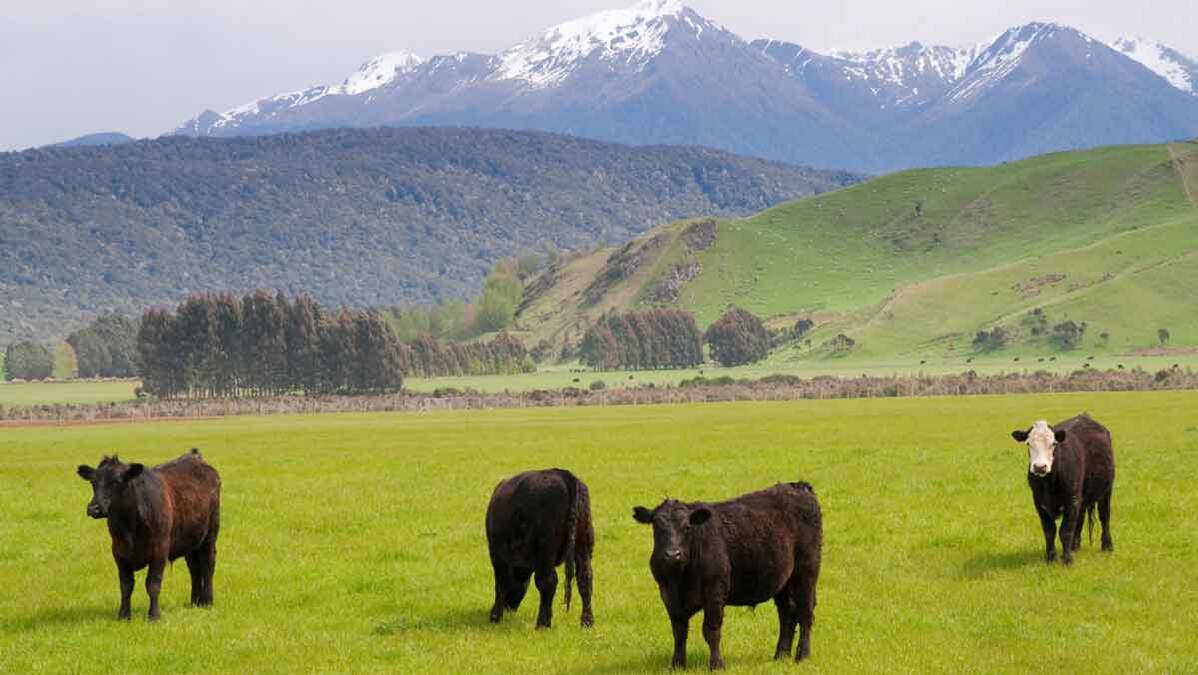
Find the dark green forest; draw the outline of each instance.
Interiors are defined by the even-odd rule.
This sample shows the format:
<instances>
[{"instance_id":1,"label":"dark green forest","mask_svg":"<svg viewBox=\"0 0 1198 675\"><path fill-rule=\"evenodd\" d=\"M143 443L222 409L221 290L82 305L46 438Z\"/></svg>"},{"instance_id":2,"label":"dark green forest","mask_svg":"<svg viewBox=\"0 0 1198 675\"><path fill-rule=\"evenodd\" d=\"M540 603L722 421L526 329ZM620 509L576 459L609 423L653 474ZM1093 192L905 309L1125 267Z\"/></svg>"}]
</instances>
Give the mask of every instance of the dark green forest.
<instances>
[{"instance_id":1,"label":"dark green forest","mask_svg":"<svg viewBox=\"0 0 1198 675\"><path fill-rule=\"evenodd\" d=\"M492 264L504 257L551 246L565 250L621 241L658 223L686 216L747 214L793 198L839 187L858 179L852 174L795 167L699 148L622 146L548 134L492 130L410 129L337 130L240 139L161 138L113 146L39 149L0 155L0 343L65 336L105 311L137 316L149 305L178 302L190 293L222 289L278 288L293 294L307 290L323 305L361 307L429 303L475 296Z\"/></svg>"}]
</instances>

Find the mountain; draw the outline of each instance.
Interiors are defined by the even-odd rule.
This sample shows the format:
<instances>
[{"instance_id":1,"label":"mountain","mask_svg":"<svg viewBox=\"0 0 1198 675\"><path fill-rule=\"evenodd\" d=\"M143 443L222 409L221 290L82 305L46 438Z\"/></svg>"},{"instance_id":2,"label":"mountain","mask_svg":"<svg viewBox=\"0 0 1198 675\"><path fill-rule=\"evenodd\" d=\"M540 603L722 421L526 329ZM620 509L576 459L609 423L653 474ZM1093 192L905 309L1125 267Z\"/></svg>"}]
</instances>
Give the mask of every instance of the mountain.
<instances>
[{"instance_id":1,"label":"mountain","mask_svg":"<svg viewBox=\"0 0 1198 675\"><path fill-rule=\"evenodd\" d=\"M621 241L658 223L697 214L747 214L789 199L837 188L858 179L850 173L811 170L699 148L636 148L541 133L437 128L338 130L235 139L165 138L113 146L38 149L0 156L0 345L13 338L63 335L105 309L134 314L152 303L174 304L192 290L263 287L312 292L323 304L376 305L473 296L490 265L501 257L554 245L565 250Z\"/></svg>"},{"instance_id":2,"label":"mountain","mask_svg":"<svg viewBox=\"0 0 1198 675\"><path fill-rule=\"evenodd\" d=\"M604 12L556 26L496 55L460 53L425 59L403 51L374 59L342 82L264 98L223 113L208 110L179 127L174 133L197 136L240 136L323 128L421 125L535 129L632 144L695 144L790 162L874 172L928 165L992 163L1046 152L1117 143L1157 142L1198 136L1198 96L1194 96L1194 62L1160 43L1122 39L1109 46L1065 25L1033 23L1015 27L981 44L962 49L917 43L860 53L819 54L796 44L772 40L747 41L675 0L648 0L631 8Z\"/></svg>"},{"instance_id":3,"label":"mountain","mask_svg":"<svg viewBox=\"0 0 1198 675\"><path fill-rule=\"evenodd\" d=\"M888 363L952 359L959 365L980 350L972 344L978 332L1001 327L1011 338L1000 354L1043 357L1062 352L1054 327L1069 321L1085 326L1078 354L1113 355L1158 346L1158 328L1169 329L1174 347L1198 346L1198 319L1189 303L1177 301L1198 294L1198 142L1168 145L1122 146L1050 155L984 168L925 169L901 172L772 208L750 218L689 220L653 228L622 247L594 252L548 270L532 281L516 323L531 342L575 343L601 313L663 305L694 311L701 326L709 325L733 304L767 318L774 328L792 327L799 316L816 320L811 347L794 343L773 357L779 360L857 359ZM848 357L818 347L842 332L858 343Z\"/></svg>"},{"instance_id":4,"label":"mountain","mask_svg":"<svg viewBox=\"0 0 1198 675\"><path fill-rule=\"evenodd\" d=\"M109 145L116 145L133 142L137 139L120 132L101 132L81 136L61 143L53 144L54 147L71 147L86 146Z\"/></svg>"},{"instance_id":5,"label":"mountain","mask_svg":"<svg viewBox=\"0 0 1198 675\"><path fill-rule=\"evenodd\" d=\"M1198 62L1174 49L1158 41L1154 41L1141 37L1118 37L1110 43L1112 47L1140 63L1167 81L1177 89L1198 96Z\"/></svg>"}]
</instances>

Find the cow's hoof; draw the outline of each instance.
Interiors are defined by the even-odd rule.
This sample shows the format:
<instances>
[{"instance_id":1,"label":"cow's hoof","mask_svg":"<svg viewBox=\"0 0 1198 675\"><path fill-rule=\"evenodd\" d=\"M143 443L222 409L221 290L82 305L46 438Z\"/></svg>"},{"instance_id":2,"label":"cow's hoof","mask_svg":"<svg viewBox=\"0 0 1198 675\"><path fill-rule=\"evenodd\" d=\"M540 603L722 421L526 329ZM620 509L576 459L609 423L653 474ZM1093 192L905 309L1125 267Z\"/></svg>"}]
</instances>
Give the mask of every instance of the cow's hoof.
<instances>
[{"instance_id":1,"label":"cow's hoof","mask_svg":"<svg viewBox=\"0 0 1198 675\"><path fill-rule=\"evenodd\" d=\"M1113 543L1108 542L1102 545L1102 551L1107 552L1113 552L1114 548Z\"/></svg>"},{"instance_id":2,"label":"cow's hoof","mask_svg":"<svg viewBox=\"0 0 1198 675\"><path fill-rule=\"evenodd\" d=\"M1068 567L1073 565L1073 559L1070 555L1070 557L1064 557L1063 560L1063 565Z\"/></svg>"},{"instance_id":3,"label":"cow's hoof","mask_svg":"<svg viewBox=\"0 0 1198 675\"><path fill-rule=\"evenodd\" d=\"M131 613L119 613L117 617L119 621L131 621Z\"/></svg>"},{"instance_id":4,"label":"cow's hoof","mask_svg":"<svg viewBox=\"0 0 1198 675\"><path fill-rule=\"evenodd\" d=\"M723 670L725 667L724 660L720 659L709 661L709 670L714 671L719 670Z\"/></svg>"},{"instance_id":5,"label":"cow's hoof","mask_svg":"<svg viewBox=\"0 0 1198 675\"><path fill-rule=\"evenodd\" d=\"M581 626L584 628L589 628L593 627L594 623L593 617L589 616L583 616L581 620Z\"/></svg>"}]
</instances>

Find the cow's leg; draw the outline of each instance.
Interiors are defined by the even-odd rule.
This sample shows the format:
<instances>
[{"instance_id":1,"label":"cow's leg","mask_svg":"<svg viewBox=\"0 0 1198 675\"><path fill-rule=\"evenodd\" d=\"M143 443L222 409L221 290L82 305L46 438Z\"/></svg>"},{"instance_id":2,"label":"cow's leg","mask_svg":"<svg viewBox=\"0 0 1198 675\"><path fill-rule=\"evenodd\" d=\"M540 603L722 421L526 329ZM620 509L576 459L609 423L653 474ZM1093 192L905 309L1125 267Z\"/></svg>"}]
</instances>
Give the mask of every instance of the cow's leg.
<instances>
[{"instance_id":1,"label":"cow's leg","mask_svg":"<svg viewBox=\"0 0 1198 675\"><path fill-rule=\"evenodd\" d=\"M1078 551L1081 547L1082 534L1085 528L1086 514L1087 505L1083 503L1079 510L1076 523L1074 529L1071 546L1073 551Z\"/></svg>"},{"instance_id":2,"label":"cow's leg","mask_svg":"<svg viewBox=\"0 0 1198 675\"><path fill-rule=\"evenodd\" d=\"M1054 562L1056 557L1055 549L1056 527L1055 519L1043 509L1037 506L1037 513L1041 522L1045 540L1046 552L1046 561L1050 563Z\"/></svg>"},{"instance_id":3,"label":"cow's leg","mask_svg":"<svg viewBox=\"0 0 1198 675\"><path fill-rule=\"evenodd\" d=\"M579 556L576 562L578 577L578 588L582 603L581 626L586 627L592 627L594 622L592 607L593 571L590 556Z\"/></svg>"},{"instance_id":4,"label":"cow's leg","mask_svg":"<svg viewBox=\"0 0 1198 675\"><path fill-rule=\"evenodd\" d=\"M540 595L540 606L537 621L537 629L543 629L551 627L552 613L552 606L556 591L558 578L555 568L550 563L539 567L535 573L535 582Z\"/></svg>"},{"instance_id":5,"label":"cow's leg","mask_svg":"<svg viewBox=\"0 0 1198 675\"><path fill-rule=\"evenodd\" d=\"M121 600L118 612L118 619L127 620L131 619L131 596L135 586L135 581L134 570L132 566L117 559L118 574L121 594Z\"/></svg>"},{"instance_id":6,"label":"cow's leg","mask_svg":"<svg viewBox=\"0 0 1198 675\"><path fill-rule=\"evenodd\" d=\"M717 596L705 603L703 621L703 633L710 650L709 667L712 670L724 669L724 662L720 650L721 634L724 606L723 594L713 594Z\"/></svg>"},{"instance_id":7,"label":"cow's leg","mask_svg":"<svg viewBox=\"0 0 1198 675\"><path fill-rule=\"evenodd\" d=\"M1062 557L1064 565L1071 565L1073 562L1073 551L1072 546L1074 531L1077 526L1078 516L1080 509L1080 498L1076 498L1069 503L1065 508L1059 533L1062 549Z\"/></svg>"},{"instance_id":8,"label":"cow's leg","mask_svg":"<svg viewBox=\"0 0 1198 675\"><path fill-rule=\"evenodd\" d=\"M201 601L201 606L210 606L214 604L214 576L217 557L216 538L215 530L210 536L206 546L205 555L205 570L203 590Z\"/></svg>"},{"instance_id":9,"label":"cow's leg","mask_svg":"<svg viewBox=\"0 0 1198 675\"><path fill-rule=\"evenodd\" d=\"M793 579L774 598L779 620L779 635L774 656L775 661L790 656L793 645L793 640L797 623L797 611L794 585L797 580Z\"/></svg>"},{"instance_id":10,"label":"cow's leg","mask_svg":"<svg viewBox=\"0 0 1198 675\"><path fill-rule=\"evenodd\" d=\"M1101 545L1103 551L1113 551L1113 543L1110 531L1110 519L1111 493L1109 490L1106 495L1098 502L1098 509L1101 526Z\"/></svg>"},{"instance_id":11,"label":"cow's leg","mask_svg":"<svg viewBox=\"0 0 1198 675\"><path fill-rule=\"evenodd\" d=\"M203 592L205 570L201 552L198 550L190 553L185 557L186 563L189 571L191 583L191 592L190 603L193 607L200 605Z\"/></svg>"},{"instance_id":12,"label":"cow's leg","mask_svg":"<svg viewBox=\"0 0 1198 675\"><path fill-rule=\"evenodd\" d=\"M214 540L208 539L198 548L186 557L187 562L192 578L192 605L199 606L209 606L213 604L213 580L216 557L216 548Z\"/></svg>"},{"instance_id":13,"label":"cow's leg","mask_svg":"<svg viewBox=\"0 0 1198 675\"><path fill-rule=\"evenodd\" d=\"M159 597L165 565L165 559L153 559L149 562L146 583L146 590L149 596L150 605L148 615L148 619L152 621L158 620L161 616L159 604Z\"/></svg>"},{"instance_id":14,"label":"cow's leg","mask_svg":"<svg viewBox=\"0 0 1198 675\"><path fill-rule=\"evenodd\" d=\"M495 590L494 604L490 612L490 622L499 623L505 610L508 589L512 578L509 566L492 553L491 560L494 574Z\"/></svg>"},{"instance_id":15,"label":"cow's leg","mask_svg":"<svg viewBox=\"0 0 1198 675\"><path fill-rule=\"evenodd\" d=\"M686 650L689 627L689 617L670 615L674 640L674 650L671 667L677 669L686 669L687 665L687 659Z\"/></svg>"},{"instance_id":16,"label":"cow's leg","mask_svg":"<svg viewBox=\"0 0 1198 675\"><path fill-rule=\"evenodd\" d=\"M797 662L809 658L811 637L814 622L815 608L817 603L816 590L818 579L820 561L818 557L813 557L802 564L798 572L797 617L800 629L799 645L795 657Z\"/></svg>"}]
</instances>

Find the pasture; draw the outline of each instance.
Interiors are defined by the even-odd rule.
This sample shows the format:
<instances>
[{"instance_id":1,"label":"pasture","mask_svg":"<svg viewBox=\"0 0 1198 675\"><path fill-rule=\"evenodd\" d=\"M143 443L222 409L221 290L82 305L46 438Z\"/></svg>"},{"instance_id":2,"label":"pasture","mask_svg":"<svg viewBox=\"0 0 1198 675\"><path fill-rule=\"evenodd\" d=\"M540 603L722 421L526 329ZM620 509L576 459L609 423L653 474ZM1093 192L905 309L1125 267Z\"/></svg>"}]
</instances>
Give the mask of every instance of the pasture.
<instances>
[{"instance_id":1,"label":"pasture","mask_svg":"<svg viewBox=\"0 0 1198 675\"><path fill-rule=\"evenodd\" d=\"M663 672L672 650L669 625L649 571L650 529L632 522L633 505L655 506L665 495L685 499L724 499L777 481L812 481L823 504L826 542L811 660L801 665L771 662L777 626L774 607L729 608L724 625L724 651L730 672L912 672L1192 672L1198 669L1198 587L1193 582L1198 546L1192 523L1198 500L1198 392L852 400L413 414L249 418L128 425L0 430L0 666L2 672L476 672ZM214 608L188 609L188 573L181 559L165 573L160 624L147 624L144 573L139 573L131 623L117 622L118 587L105 527L84 515L91 488L73 474L76 466L118 449L125 460L160 462L195 445L221 473L224 485ZM558 600L551 631L534 632L535 595L497 627L486 621L493 591L482 521L492 487L519 469L569 467L589 484L596 532L595 629L580 630L578 605L567 615ZM1102 554L1086 540L1072 569L1044 564L1041 535L1025 480L1026 452L1008 433L1040 416L1055 421L1085 409L1112 429L1118 466L1113 509L1114 554ZM707 652L694 618L689 653L692 669L704 669Z\"/></svg>"}]
</instances>

